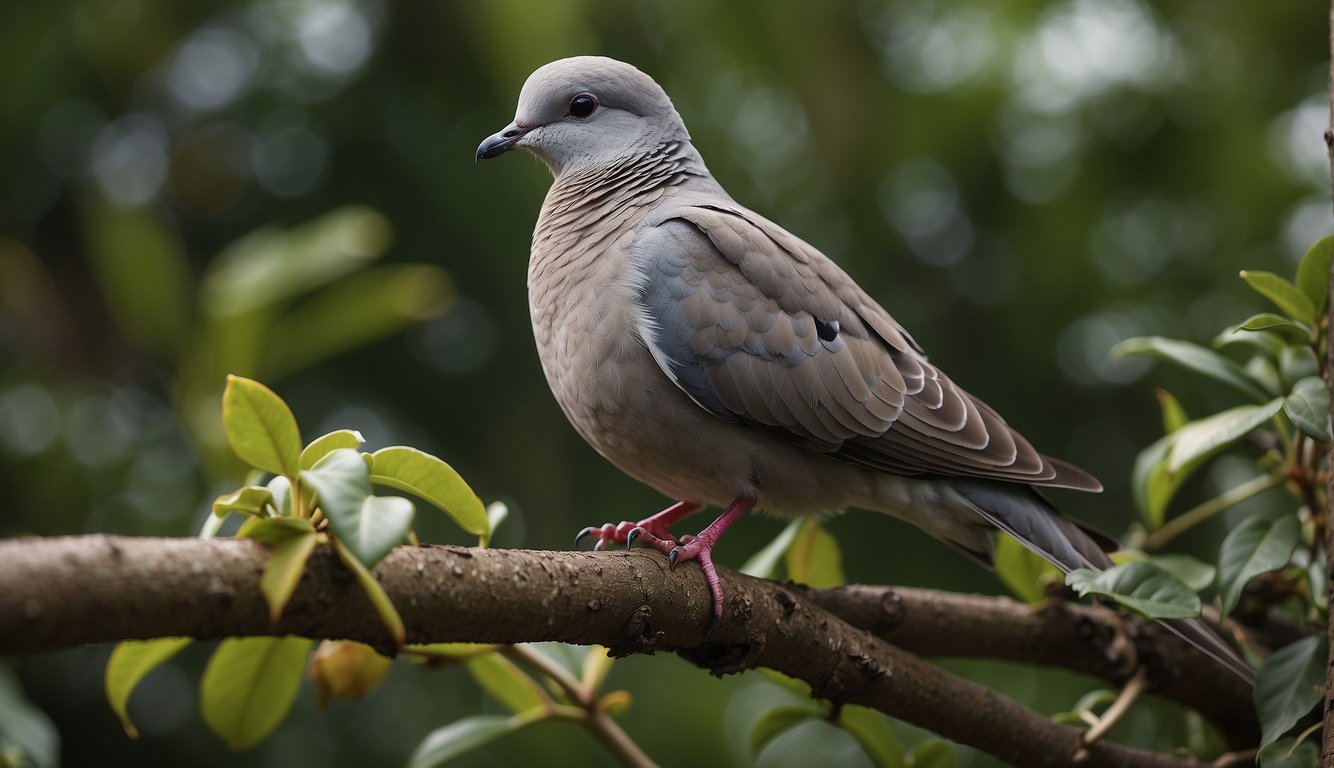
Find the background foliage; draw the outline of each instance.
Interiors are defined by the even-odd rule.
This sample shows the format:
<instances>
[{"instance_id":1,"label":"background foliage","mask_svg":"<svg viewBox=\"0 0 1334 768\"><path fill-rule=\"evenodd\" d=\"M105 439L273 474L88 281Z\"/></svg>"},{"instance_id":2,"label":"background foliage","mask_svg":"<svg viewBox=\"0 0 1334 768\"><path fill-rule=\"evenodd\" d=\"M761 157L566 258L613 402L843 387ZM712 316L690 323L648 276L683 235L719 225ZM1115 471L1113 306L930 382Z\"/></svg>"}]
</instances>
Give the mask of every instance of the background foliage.
<instances>
[{"instance_id":1,"label":"background foliage","mask_svg":"<svg viewBox=\"0 0 1334 768\"><path fill-rule=\"evenodd\" d=\"M71 0L7 5L0 12L0 104L0 468L7 494L0 535L108 532L186 536L199 528L213 497L241 480L216 421L223 372L257 377L279 390L312 435L354 425L373 449L402 442L447 459L486 501L505 499L512 512L495 545L563 549L580 526L652 512L665 501L616 472L577 439L547 393L532 348L523 289L528 237L549 178L539 163L515 159L474 166L476 142L510 120L519 85L532 68L560 56L597 52L636 62L669 89L711 168L735 196L823 248L890 309L958 382L985 398L1042 449L1091 469L1109 488L1101 497L1060 495L1063 508L1117 533L1135 519L1129 472L1137 451L1162 434L1145 360L1108 357L1116 341L1146 334L1208 341L1223 327L1269 307L1235 277L1242 267L1289 275L1306 247L1329 228L1325 12L1314 5L1106 0L1048 2L520 2L396 4L364 0L173 3ZM105 647L14 662L27 693L59 726L65 762L243 764L401 762L429 730L469 713L506 711L457 669L426 673L398 664L372 698L318 714L308 689L278 734L239 758L207 734L193 703L205 653L185 652L147 680L130 709L145 738L128 742L100 694ZM748 763L750 723L782 693L756 675L717 681L671 657L620 661L610 681L637 694L621 722L651 755L670 763L686 743L730 763ZM831 520L849 580L1000 592L997 580L900 523L856 512ZM951 665L1048 713L1065 711L1088 686L1065 675L970 662ZM559 751L578 763L610 760L585 732L544 724L459 763L505 764ZM857 746L817 721L775 739L758 762L776 767L823 739L825 753L861 760ZM727 536L719 561L737 567L783 527L757 516ZM1282 499L1269 494L1181 538L1180 546L1209 560L1232 521ZM1202 415L1231 404L1189 376L1162 368L1153 377ZM1183 504L1234 485L1252 469L1223 457L1181 491ZM1113 734L1151 747L1181 742L1148 707ZM420 523L424 541L470 541L443 521ZM961 765L988 764L961 751Z\"/></svg>"}]
</instances>

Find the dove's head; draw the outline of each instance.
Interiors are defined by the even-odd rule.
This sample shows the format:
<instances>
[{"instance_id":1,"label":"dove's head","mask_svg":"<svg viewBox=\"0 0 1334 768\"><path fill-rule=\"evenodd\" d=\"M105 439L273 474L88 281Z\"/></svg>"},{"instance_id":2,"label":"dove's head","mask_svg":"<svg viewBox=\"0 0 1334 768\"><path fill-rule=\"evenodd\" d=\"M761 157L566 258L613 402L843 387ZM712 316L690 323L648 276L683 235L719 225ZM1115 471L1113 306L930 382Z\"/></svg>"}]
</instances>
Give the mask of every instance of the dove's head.
<instances>
[{"instance_id":1,"label":"dove's head","mask_svg":"<svg viewBox=\"0 0 1334 768\"><path fill-rule=\"evenodd\" d=\"M517 148L526 149L545 161L555 175L584 166L611 162L626 155L655 147L669 140L689 140L684 124L663 89L650 77L629 64L605 57L581 56L551 62L530 74L521 91L514 121L482 142L475 157L486 160Z\"/></svg>"}]
</instances>

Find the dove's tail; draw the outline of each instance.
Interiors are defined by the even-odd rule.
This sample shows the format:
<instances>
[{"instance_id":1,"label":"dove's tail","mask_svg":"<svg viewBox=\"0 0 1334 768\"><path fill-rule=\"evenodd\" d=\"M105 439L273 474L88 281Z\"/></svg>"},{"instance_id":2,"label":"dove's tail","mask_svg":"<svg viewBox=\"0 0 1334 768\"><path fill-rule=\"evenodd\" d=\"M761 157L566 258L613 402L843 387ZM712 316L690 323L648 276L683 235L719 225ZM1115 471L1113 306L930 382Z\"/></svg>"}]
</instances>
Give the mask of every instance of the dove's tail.
<instances>
[{"instance_id":1,"label":"dove's tail","mask_svg":"<svg viewBox=\"0 0 1334 768\"><path fill-rule=\"evenodd\" d=\"M1035 489L1031 487L982 481L950 480L950 487L984 518L1066 573L1078 568L1104 570L1113 564L1104 549L1115 549L1116 542L1100 532L1083 526L1063 514ZM1159 620L1162 625L1249 683L1254 684L1254 671L1216 631L1199 618L1183 620Z\"/></svg>"}]
</instances>

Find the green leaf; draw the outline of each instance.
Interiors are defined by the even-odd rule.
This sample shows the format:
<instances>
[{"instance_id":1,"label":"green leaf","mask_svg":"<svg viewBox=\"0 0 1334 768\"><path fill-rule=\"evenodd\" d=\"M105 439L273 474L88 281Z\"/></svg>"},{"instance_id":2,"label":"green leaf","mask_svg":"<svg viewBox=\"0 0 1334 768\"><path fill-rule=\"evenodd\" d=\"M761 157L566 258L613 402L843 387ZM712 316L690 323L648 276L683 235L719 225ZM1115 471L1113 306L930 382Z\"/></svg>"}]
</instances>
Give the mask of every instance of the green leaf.
<instances>
[{"instance_id":1,"label":"green leaf","mask_svg":"<svg viewBox=\"0 0 1334 768\"><path fill-rule=\"evenodd\" d=\"M1201 613L1201 601L1199 595L1169 573L1147 562L1139 561L1122 564L1101 572L1081 568L1068 574L1065 582L1083 596L1094 594L1104 596L1147 617L1157 619L1180 619L1196 617Z\"/></svg>"},{"instance_id":2,"label":"green leaf","mask_svg":"<svg viewBox=\"0 0 1334 768\"><path fill-rule=\"evenodd\" d=\"M343 207L287 231L266 227L234 242L212 260L200 289L205 308L214 317L237 315L293 298L359 269L378 258L388 247L392 234L389 222L376 211L362 207Z\"/></svg>"},{"instance_id":3,"label":"green leaf","mask_svg":"<svg viewBox=\"0 0 1334 768\"><path fill-rule=\"evenodd\" d=\"M802 519L798 518L793 520L768 544L745 562L740 569L742 573L759 578L773 578L779 563L791 545L802 525Z\"/></svg>"},{"instance_id":4,"label":"green leaf","mask_svg":"<svg viewBox=\"0 0 1334 768\"><path fill-rule=\"evenodd\" d=\"M1169 434L1149 445L1137 455L1132 471L1132 495L1148 530L1153 531L1161 527L1165 520L1167 508L1176 491L1193 470L1189 466L1176 473L1168 473L1167 468L1167 456L1175 439L1173 435Z\"/></svg>"},{"instance_id":5,"label":"green leaf","mask_svg":"<svg viewBox=\"0 0 1334 768\"><path fill-rule=\"evenodd\" d=\"M1281 382L1286 383L1287 388L1308 377L1318 376L1318 364L1312 350L1308 345L1297 346L1287 345L1280 350L1278 371Z\"/></svg>"},{"instance_id":6,"label":"green leaf","mask_svg":"<svg viewBox=\"0 0 1334 768\"><path fill-rule=\"evenodd\" d=\"M905 765L903 749L887 717L877 711L856 705L844 705L839 711L837 725L853 736L876 768L901 768Z\"/></svg>"},{"instance_id":7,"label":"green leaf","mask_svg":"<svg viewBox=\"0 0 1334 768\"><path fill-rule=\"evenodd\" d=\"M120 719L126 734L132 739L138 737L138 733L128 714L128 702L133 691L146 675L190 644L191 640L182 636L140 641L125 641L116 646L107 662L104 679L104 684L109 704L113 711Z\"/></svg>"},{"instance_id":8,"label":"green leaf","mask_svg":"<svg viewBox=\"0 0 1334 768\"><path fill-rule=\"evenodd\" d=\"M1253 289L1270 300L1291 319L1310 325L1314 323L1316 314L1314 305L1311 300L1289 281L1271 272L1254 270L1244 270L1239 274Z\"/></svg>"},{"instance_id":9,"label":"green leaf","mask_svg":"<svg viewBox=\"0 0 1334 768\"><path fill-rule=\"evenodd\" d=\"M89 208L88 227L83 241L108 309L124 335L141 347L163 358L172 359L181 351L191 324L190 302L192 293L186 247L179 232L168 226L168 218L157 212L155 207L128 208L96 199Z\"/></svg>"},{"instance_id":10,"label":"green leaf","mask_svg":"<svg viewBox=\"0 0 1334 768\"><path fill-rule=\"evenodd\" d=\"M312 441L302 450L299 460L299 465L302 470L311 469L322 459L334 450L341 449L357 449L366 441L359 431L348 429L339 429L324 435Z\"/></svg>"},{"instance_id":11,"label":"green leaf","mask_svg":"<svg viewBox=\"0 0 1334 768\"><path fill-rule=\"evenodd\" d=\"M996 573L1010 590L1023 601L1032 605L1045 601L1046 595L1042 580L1045 575L1059 573L1058 569L1010 536L1001 534L995 538L994 560Z\"/></svg>"},{"instance_id":12,"label":"green leaf","mask_svg":"<svg viewBox=\"0 0 1334 768\"><path fill-rule=\"evenodd\" d=\"M273 391L256 381L228 374L223 400L223 423L229 442L237 456L255 468L291 478L297 475L301 448L300 437L296 421L287 405Z\"/></svg>"},{"instance_id":13,"label":"green leaf","mask_svg":"<svg viewBox=\"0 0 1334 768\"><path fill-rule=\"evenodd\" d=\"M1311 376L1298 381L1283 402L1284 411L1291 421L1305 434L1315 440L1328 443L1334 438L1331 432L1329 391L1325 382L1319 376Z\"/></svg>"},{"instance_id":14,"label":"green leaf","mask_svg":"<svg viewBox=\"0 0 1334 768\"><path fill-rule=\"evenodd\" d=\"M1301 523L1295 514L1289 514L1273 521L1260 517L1248 518L1228 534L1220 547L1218 576L1222 615L1228 615L1236 605L1246 584L1258 575L1280 569L1286 566L1300 541Z\"/></svg>"},{"instance_id":15,"label":"green leaf","mask_svg":"<svg viewBox=\"0 0 1334 768\"><path fill-rule=\"evenodd\" d=\"M320 538L309 521L301 518L282 517L264 519L246 531L246 536L268 546L271 552L260 582L260 588L269 607L270 621L276 623L305 570L305 565Z\"/></svg>"},{"instance_id":16,"label":"green leaf","mask_svg":"<svg viewBox=\"0 0 1334 768\"><path fill-rule=\"evenodd\" d=\"M1296 276L1296 285L1315 308L1322 310L1328 297L1331 263L1331 259L1334 255L1334 235L1325 235L1309 248L1299 264Z\"/></svg>"},{"instance_id":17,"label":"green leaf","mask_svg":"<svg viewBox=\"0 0 1334 768\"><path fill-rule=\"evenodd\" d=\"M1189 421L1189 417L1179 401L1167 390L1159 388L1155 392L1162 414L1163 428L1164 434L1171 434Z\"/></svg>"},{"instance_id":18,"label":"green leaf","mask_svg":"<svg viewBox=\"0 0 1334 768\"><path fill-rule=\"evenodd\" d=\"M948 742L941 740L930 740L918 744L912 751L907 762L908 768L955 768L956 762L956 754L954 749Z\"/></svg>"},{"instance_id":19,"label":"green leaf","mask_svg":"<svg viewBox=\"0 0 1334 768\"><path fill-rule=\"evenodd\" d=\"M1254 698L1262 729L1261 749L1274 742L1314 708L1322 699L1328 649L1327 638L1323 635L1304 638L1277 651L1262 663L1257 671L1254 693Z\"/></svg>"},{"instance_id":20,"label":"green leaf","mask_svg":"<svg viewBox=\"0 0 1334 768\"><path fill-rule=\"evenodd\" d=\"M435 265L393 264L367 269L347 276L316 293L296 306L276 322L268 337L263 369L273 376L283 376L367 343L396 334L403 329L438 316L447 305L454 291L448 274Z\"/></svg>"},{"instance_id":21,"label":"green leaf","mask_svg":"<svg viewBox=\"0 0 1334 768\"><path fill-rule=\"evenodd\" d=\"M371 572L346 546L340 539L334 539L334 546L341 562L352 571L355 577L398 646L402 646L406 638L405 626L397 610L381 585Z\"/></svg>"},{"instance_id":22,"label":"green leaf","mask_svg":"<svg viewBox=\"0 0 1334 768\"><path fill-rule=\"evenodd\" d=\"M1168 455L1167 470L1174 473L1191 463L1213 455L1238 441L1267 422L1278 412L1285 400L1277 398L1263 405L1241 405L1189 423L1172 434L1173 439Z\"/></svg>"},{"instance_id":23,"label":"green leaf","mask_svg":"<svg viewBox=\"0 0 1334 768\"><path fill-rule=\"evenodd\" d=\"M597 691L602 685L615 662L615 658L611 656L608 648L598 645L592 645L587 648L582 661L579 680L588 690Z\"/></svg>"},{"instance_id":24,"label":"green leaf","mask_svg":"<svg viewBox=\"0 0 1334 768\"><path fill-rule=\"evenodd\" d=\"M0 664L0 765L12 765L18 768L58 768L60 763L60 734L52 720L40 709L26 698L17 675L6 665Z\"/></svg>"},{"instance_id":25,"label":"green leaf","mask_svg":"<svg viewBox=\"0 0 1334 768\"><path fill-rule=\"evenodd\" d=\"M468 658L465 663L471 675L485 691L515 714L552 706L552 701L536 682L513 662L498 653L489 653Z\"/></svg>"},{"instance_id":26,"label":"green leaf","mask_svg":"<svg viewBox=\"0 0 1334 768\"><path fill-rule=\"evenodd\" d=\"M458 473L448 464L436 457L411 447L391 446L373 452L371 483L384 485L413 494L442 510L469 534L480 535L488 531L487 512L481 501Z\"/></svg>"},{"instance_id":27,"label":"green leaf","mask_svg":"<svg viewBox=\"0 0 1334 768\"><path fill-rule=\"evenodd\" d=\"M1217 569L1213 566L1188 555L1182 554L1170 554L1166 555L1150 555L1142 558L1174 576L1196 592L1202 591L1212 585L1216 577Z\"/></svg>"},{"instance_id":28,"label":"green leaf","mask_svg":"<svg viewBox=\"0 0 1334 768\"><path fill-rule=\"evenodd\" d=\"M244 750L258 744L281 723L292 705L305 672L307 655L313 643L309 639L296 637L232 637L221 642L207 664L200 685L201 710L206 724L234 750Z\"/></svg>"},{"instance_id":29,"label":"green leaf","mask_svg":"<svg viewBox=\"0 0 1334 768\"><path fill-rule=\"evenodd\" d=\"M779 706L764 713L752 728L750 739L750 748L752 757L757 757L767 744L776 737L807 720L823 718L825 711L808 706Z\"/></svg>"},{"instance_id":30,"label":"green leaf","mask_svg":"<svg viewBox=\"0 0 1334 768\"><path fill-rule=\"evenodd\" d=\"M258 516L267 516L266 508L274 508L273 494L267 487L259 486L247 486L231 493L218 496L212 504L212 514L224 518L235 512Z\"/></svg>"},{"instance_id":31,"label":"green leaf","mask_svg":"<svg viewBox=\"0 0 1334 768\"><path fill-rule=\"evenodd\" d=\"M1182 340L1153 336L1130 338L1119 343L1112 349L1112 354L1117 356L1132 355L1145 355L1159 358L1232 387L1256 402L1263 402L1272 396L1244 372L1242 368L1230 359L1212 350Z\"/></svg>"},{"instance_id":32,"label":"green leaf","mask_svg":"<svg viewBox=\"0 0 1334 768\"><path fill-rule=\"evenodd\" d=\"M504 716L477 715L469 717L433 731L422 741L409 760L408 768L433 768L493 741L502 736L520 729L527 722Z\"/></svg>"},{"instance_id":33,"label":"green leaf","mask_svg":"<svg viewBox=\"0 0 1334 768\"><path fill-rule=\"evenodd\" d=\"M337 449L329 454L316 469L301 471L302 482L317 492L319 507L324 511L335 537L348 547L365 566L372 567L405 538L410 529L414 511L412 502L400 497L378 497L371 495L371 475L361 454L351 449Z\"/></svg>"},{"instance_id":34,"label":"green leaf","mask_svg":"<svg viewBox=\"0 0 1334 768\"><path fill-rule=\"evenodd\" d=\"M291 482L281 474L271 478L265 487L272 493L274 507L280 516L292 516L291 501Z\"/></svg>"},{"instance_id":35,"label":"green leaf","mask_svg":"<svg viewBox=\"0 0 1334 768\"><path fill-rule=\"evenodd\" d=\"M805 518L795 538L785 553L785 564L788 575L793 581L818 588L838 586L847 582L843 571L841 551L835 538L814 518Z\"/></svg>"},{"instance_id":36,"label":"green leaf","mask_svg":"<svg viewBox=\"0 0 1334 768\"><path fill-rule=\"evenodd\" d=\"M1318 768L1319 762L1319 754L1316 745L1308 739L1298 743L1295 738L1285 738L1274 742L1260 751L1257 757L1259 768Z\"/></svg>"},{"instance_id":37,"label":"green leaf","mask_svg":"<svg viewBox=\"0 0 1334 768\"><path fill-rule=\"evenodd\" d=\"M1233 333L1240 331L1263 331L1278 335L1288 341L1299 343L1306 343L1310 341L1312 332L1310 327L1304 323L1292 320L1273 313L1259 313L1231 329Z\"/></svg>"}]
</instances>

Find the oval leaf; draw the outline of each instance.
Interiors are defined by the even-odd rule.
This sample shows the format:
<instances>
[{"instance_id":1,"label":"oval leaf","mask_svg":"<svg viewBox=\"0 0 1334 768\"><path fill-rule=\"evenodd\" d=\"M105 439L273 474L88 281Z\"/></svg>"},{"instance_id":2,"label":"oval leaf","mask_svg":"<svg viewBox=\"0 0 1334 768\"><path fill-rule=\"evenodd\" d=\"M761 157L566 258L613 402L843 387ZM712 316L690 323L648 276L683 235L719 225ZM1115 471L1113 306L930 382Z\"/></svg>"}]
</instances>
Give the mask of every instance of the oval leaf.
<instances>
[{"instance_id":1,"label":"oval leaf","mask_svg":"<svg viewBox=\"0 0 1334 768\"><path fill-rule=\"evenodd\" d=\"M316 491L320 508L324 511L334 535L368 568L372 567L406 536L410 528L414 510L411 502L401 497L376 497L371 495L371 475L361 454L352 449L337 449L329 454L318 467L301 473L301 480Z\"/></svg>"},{"instance_id":2,"label":"oval leaf","mask_svg":"<svg viewBox=\"0 0 1334 768\"><path fill-rule=\"evenodd\" d=\"M1257 671L1254 698L1262 728L1261 748L1275 741L1315 707L1322 699L1328 650L1327 637L1322 635L1305 638L1280 649L1262 663Z\"/></svg>"},{"instance_id":3,"label":"oval leaf","mask_svg":"<svg viewBox=\"0 0 1334 768\"><path fill-rule=\"evenodd\" d=\"M1311 341L1311 327L1303 323L1292 320L1273 313L1261 313L1253 316L1234 328L1232 332L1241 331L1264 331L1275 334L1293 342L1302 343Z\"/></svg>"},{"instance_id":4,"label":"oval leaf","mask_svg":"<svg viewBox=\"0 0 1334 768\"><path fill-rule=\"evenodd\" d=\"M839 711L837 724L854 738L876 768L902 768L904 764L904 751L891 725L888 717L874 710L855 705L844 705Z\"/></svg>"},{"instance_id":5,"label":"oval leaf","mask_svg":"<svg viewBox=\"0 0 1334 768\"><path fill-rule=\"evenodd\" d=\"M118 644L108 660L105 672L104 685L110 707L119 718L126 733L132 739L139 736L128 714L128 702L133 691L145 676L190 644L192 638L170 637L143 641L128 641Z\"/></svg>"},{"instance_id":6,"label":"oval leaf","mask_svg":"<svg viewBox=\"0 0 1334 768\"><path fill-rule=\"evenodd\" d=\"M1178 473L1168 473L1166 458L1175 439L1171 433L1146 447L1137 455L1132 471L1132 495L1148 530L1153 531L1161 527L1165 520L1166 510L1175 491L1189 474L1189 467Z\"/></svg>"},{"instance_id":7,"label":"oval leaf","mask_svg":"<svg viewBox=\"0 0 1334 768\"><path fill-rule=\"evenodd\" d=\"M1311 300L1289 281L1271 272L1254 270L1244 270L1239 274L1252 288L1275 304L1289 318L1309 325L1315 322L1315 307Z\"/></svg>"},{"instance_id":8,"label":"oval leaf","mask_svg":"<svg viewBox=\"0 0 1334 768\"><path fill-rule=\"evenodd\" d=\"M1119 565L1102 572L1079 568L1068 575L1065 582L1083 596L1094 594L1104 596L1147 617L1157 619L1180 619L1196 617L1201 613L1201 601L1198 595L1178 579L1148 562L1138 561Z\"/></svg>"},{"instance_id":9,"label":"oval leaf","mask_svg":"<svg viewBox=\"0 0 1334 768\"><path fill-rule=\"evenodd\" d=\"M299 469L301 446L299 432L294 416L284 401L270 389L251 379L229 375L223 397L223 423L229 442L237 456L253 467L271 473L294 477Z\"/></svg>"},{"instance_id":10,"label":"oval leaf","mask_svg":"<svg viewBox=\"0 0 1334 768\"><path fill-rule=\"evenodd\" d=\"M234 512L258 516L267 515L266 508L274 508L273 494L268 488L261 486L247 486L231 493L218 496L212 504L212 514L224 518Z\"/></svg>"},{"instance_id":11,"label":"oval leaf","mask_svg":"<svg viewBox=\"0 0 1334 768\"><path fill-rule=\"evenodd\" d=\"M366 441L359 431L347 429L341 429L329 433L315 439L302 450L299 460L300 468L304 470L313 468L318 462L334 450L341 449L357 449Z\"/></svg>"},{"instance_id":12,"label":"oval leaf","mask_svg":"<svg viewBox=\"0 0 1334 768\"><path fill-rule=\"evenodd\" d=\"M1181 340L1153 336L1128 339L1117 344L1112 351L1112 355L1145 355L1159 358L1233 387L1258 403L1272 396L1247 375L1242 368L1230 359L1212 350Z\"/></svg>"},{"instance_id":13,"label":"oval leaf","mask_svg":"<svg viewBox=\"0 0 1334 768\"><path fill-rule=\"evenodd\" d=\"M793 520L768 544L745 562L740 569L742 573L759 578L772 578L776 572L778 565L802 526L802 518Z\"/></svg>"},{"instance_id":14,"label":"oval leaf","mask_svg":"<svg viewBox=\"0 0 1334 768\"><path fill-rule=\"evenodd\" d=\"M1215 567L1188 555L1182 554L1171 554L1167 555L1151 555L1144 559L1172 575L1184 583L1191 589L1198 592L1204 590L1214 583L1217 571Z\"/></svg>"},{"instance_id":15,"label":"oval leaf","mask_svg":"<svg viewBox=\"0 0 1334 768\"><path fill-rule=\"evenodd\" d=\"M1046 600L1046 592L1043 583L1043 576L1059 573L1058 569L1012 537L1006 535L995 538L994 563L996 573L1017 597L1030 604L1036 604Z\"/></svg>"},{"instance_id":16,"label":"oval leaf","mask_svg":"<svg viewBox=\"0 0 1334 768\"><path fill-rule=\"evenodd\" d=\"M408 768L434 768L520 728L523 723L504 716L489 716L479 715L466 718L432 732L422 741L409 760Z\"/></svg>"},{"instance_id":17,"label":"oval leaf","mask_svg":"<svg viewBox=\"0 0 1334 768\"><path fill-rule=\"evenodd\" d=\"M919 743L911 752L907 765L911 768L954 768L956 764L956 754L953 748L949 743L942 740L933 740Z\"/></svg>"},{"instance_id":18,"label":"oval leaf","mask_svg":"<svg viewBox=\"0 0 1334 768\"><path fill-rule=\"evenodd\" d=\"M320 537L307 519L284 517L264 519L245 531L245 536L269 546L271 552L260 581L260 588L269 607L271 623L276 623L304 572L305 565Z\"/></svg>"},{"instance_id":19,"label":"oval leaf","mask_svg":"<svg viewBox=\"0 0 1334 768\"><path fill-rule=\"evenodd\" d=\"M1315 744L1309 739L1298 743L1295 738L1285 738L1272 743L1260 751L1257 757L1259 768L1319 768L1319 754Z\"/></svg>"},{"instance_id":20,"label":"oval leaf","mask_svg":"<svg viewBox=\"0 0 1334 768\"><path fill-rule=\"evenodd\" d=\"M1295 514L1290 514L1273 521L1258 517L1250 517L1230 532L1220 547L1218 575L1222 614L1227 615L1235 607L1246 584L1258 575L1280 569L1286 566L1300 541L1301 525Z\"/></svg>"},{"instance_id":21,"label":"oval leaf","mask_svg":"<svg viewBox=\"0 0 1334 768\"><path fill-rule=\"evenodd\" d=\"M481 501L458 473L447 463L434 456L410 447L391 446L372 453L373 465L371 481L376 484L385 485L413 494L442 510L467 532L476 535L485 534L488 530L487 512Z\"/></svg>"},{"instance_id":22,"label":"oval leaf","mask_svg":"<svg viewBox=\"0 0 1334 768\"><path fill-rule=\"evenodd\" d=\"M1319 376L1311 376L1298 381L1294 386L1292 392L1283 400L1283 410L1296 427L1315 440L1328 443L1334 436L1331 432L1329 391L1325 382Z\"/></svg>"},{"instance_id":23,"label":"oval leaf","mask_svg":"<svg viewBox=\"0 0 1334 768\"><path fill-rule=\"evenodd\" d=\"M841 551L835 538L814 518L806 518L785 554L785 564L789 578L796 582L819 588L838 586L847 582L843 571Z\"/></svg>"},{"instance_id":24,"label":"oval leaf","mask_svg":"<svg viewBox=\"0 0 1334 768\"><path fill-rule=\"evenodd\" d=\"M1185 410L1178 400L1168 391L1160 388L1154 391L1162 412L1163 430L1165 434L1170 434L1189 422L1189 417Z\"/></svg>"},{"instance_id":25,"label":"oval leaf","mask_svg":"<svg viewBox=\"0 0 1334 768\"><path fill-rule=\"evenodd\" d=\"M465 663L472 676L485 691L515 714L554 705L552 701L536 682L513 662L498 653L490 653L469 658Z\"/></svg>"},{"instance_id":26,"label":"oval leaf","mask_svg":"<svg viewBox=\"0 0 1334 768\"><path fill-rule=\"evenodd\" d=\"M1310 301L1315 308L1323 310L1328 294L1331 266L1331 259L1334 255L1334 235L1326 235L1310 247L1299 264L1296 277L1296 286Z\"/></svg>"},{"instance_id":27,"label":"oval leaf","mask_svg":"<svg viewBox=\"0 0 1334 768\"><path fill-rule=\"evenodd\" d=\"M1206 458L1237 442L1252 431L1263 425L1276 414L1283 404L1283 399L1277 398L1263 405L1244 405L1235 407L1185 425L1172 434L1173 439L1168 456L1167 468L1169 472L1176 472L1192 462Z\"/></svg>"},{"instance_id":28,"label":"oval leaf","mask_svg":"<svg viewBox=\"0 0 1334 768\"><path fill-rule=\"evenodd\" d=\"M770 710L762 715L752 728L750 739L751 756L758 756L765 746L776 737L807 720L823 718L825 714L822 710L806 706L784 706Z\"/></svg>"},{"instance_id":29,"label":"oval leaf","mask_svg":"<svg viewBox=\"0 0 1334 768\"><path fill-rule=\"evenodd\" d=\"M234 750L243 750L256 745L279 725L292 705L305 672L306 658L312 643L308 639L296 637L235 637L223 640L207 664L200 685L201 709L206 724Z\"/></svg>"}]
</instances>

